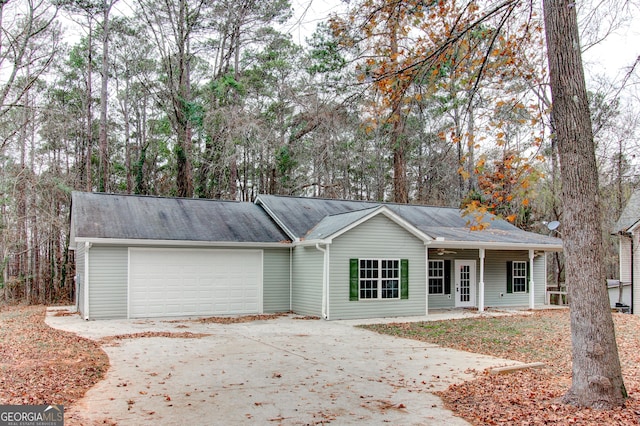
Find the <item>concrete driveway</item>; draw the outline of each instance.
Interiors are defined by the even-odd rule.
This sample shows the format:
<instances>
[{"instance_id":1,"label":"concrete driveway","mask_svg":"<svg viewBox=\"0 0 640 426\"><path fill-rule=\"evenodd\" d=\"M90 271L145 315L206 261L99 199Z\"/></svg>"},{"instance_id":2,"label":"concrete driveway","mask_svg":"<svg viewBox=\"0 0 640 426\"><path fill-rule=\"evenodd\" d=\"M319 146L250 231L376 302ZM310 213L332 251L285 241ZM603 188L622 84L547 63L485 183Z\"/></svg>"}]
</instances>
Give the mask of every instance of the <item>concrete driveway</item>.
<instances>
[{"instance_id":1,"label":"concrete driveway","mask_svg":"<svg viewBox=\"0 0 640 426\"><path fill-rule=\"evenodd\" d=\"M69 423L138 425L151 424L174 425L236 425L271 424L275 425L346 424L457 425L468 424L444 408L440 399L432 392L446 389L451 384L471 379L473 370L483 370L489 367L518 364L507 360L442 348L432 344L378 334L352 326L358 322L309 320L292 315L268 320L236 324L206 324L188 320L129 320L83 321L77 316L53 316L50 308L46 321L52 327L72 332L92 339L138 332L207 333L201 338L151 337L117 340L102 345L112 364L104 380L88 391L83 399L67 409Z\"/></svg>"}]
</instances>

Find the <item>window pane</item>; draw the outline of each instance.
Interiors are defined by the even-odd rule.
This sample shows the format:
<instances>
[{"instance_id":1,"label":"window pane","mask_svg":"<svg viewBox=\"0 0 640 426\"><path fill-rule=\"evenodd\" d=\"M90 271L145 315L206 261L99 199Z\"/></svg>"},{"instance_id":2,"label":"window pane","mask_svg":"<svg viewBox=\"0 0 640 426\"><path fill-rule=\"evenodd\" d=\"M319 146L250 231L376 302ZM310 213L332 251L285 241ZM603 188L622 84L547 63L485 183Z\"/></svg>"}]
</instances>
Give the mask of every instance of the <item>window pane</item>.
<instances>
[{"instance_id":1,"label":"window pane","mask_svg":"<svg viewBox=\"0 0 640 426\"><path fill-rule=\"evenodd\" d=\"M527 278L526 276L527 262L523 261L514 261L512 265L513 287L513 292L526 292L526 284Z\"/></svg>"},{"instance_id":2,"label":"window pane","mask_svg":"<svg viewBox=\"0 0 640 426\"><path fill-rule=\"evenodd\" d=\"M430 260L428 268L429 270L429 294L444 294L444 260Z\"/></svg>"},{"instance_id":3,"label":"window pane","mask_svg":"<svg viewBox=\"0 0 640 426\"><path fill-rule=\"evenodd\" d=\"M399 298L399 280L382 280L382 298Z\"/></svg>"},{"instance_id":4,"label":"window pane","mask_svg":"<svg viewBox=\"0 0 640 426\"><path fill-rule=\"evenodd\" d=\"M400 261L383 259L379 260L375 259L359 259L359 295L360 299L379 299L400 298Z\"/></svg>"}]
</instances>

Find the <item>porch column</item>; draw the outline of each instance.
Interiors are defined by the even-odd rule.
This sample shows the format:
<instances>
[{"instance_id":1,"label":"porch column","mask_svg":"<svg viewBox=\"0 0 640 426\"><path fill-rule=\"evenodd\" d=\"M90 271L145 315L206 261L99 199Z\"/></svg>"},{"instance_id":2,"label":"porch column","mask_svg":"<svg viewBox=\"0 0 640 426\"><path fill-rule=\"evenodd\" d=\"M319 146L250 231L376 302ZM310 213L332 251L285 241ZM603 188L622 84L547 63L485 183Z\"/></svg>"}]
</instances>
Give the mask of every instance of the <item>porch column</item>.
<instances>
[{"instance_id":1,"label":"porch column","mask_svg":"<svg viewBox=\"0 0 640 426\"><path fill-rule=\"evenodd\" d=\"M429 249L427 243L425 243L425 271L426 281L425 286L426 284L425 293L425 316L428 315L429 311Z\"/></svg>"},{"instance_id":2,"label":"porch column","mask_svg":"<svg viewBox=\"0 0 640 426\"><path fill-rule=\"evenodd\" d=\"M535 306L535 289L533 277L534 267L534 258L535 254L533 249L529 249L529 263L530 261L529 270L530 272L529 277L530 277L529 284L529 308L534 310Z\"/></svg>"},{"instance_id":3,"label":"porch column","mask_svg":"<svg viewBox=\"0 0 640 426\"><path fill-rule=\"evenodd\" d=\"M480 267L479 285L478 308L478 312L484 312L484 293L485 295L484 271L485 249L480 247L479 251Z\"/></svg>"}]
</instances>

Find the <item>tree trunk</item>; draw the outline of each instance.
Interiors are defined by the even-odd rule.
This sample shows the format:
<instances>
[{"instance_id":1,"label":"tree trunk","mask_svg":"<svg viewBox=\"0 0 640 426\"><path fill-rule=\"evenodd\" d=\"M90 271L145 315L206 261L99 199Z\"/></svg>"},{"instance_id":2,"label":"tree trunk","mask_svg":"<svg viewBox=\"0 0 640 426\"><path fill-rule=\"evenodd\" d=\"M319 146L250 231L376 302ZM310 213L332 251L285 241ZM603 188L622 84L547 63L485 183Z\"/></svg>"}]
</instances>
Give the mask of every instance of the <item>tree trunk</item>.
<instances>
[{"instance_id":1,"label":"tree trunk","mask_svg":"<svg viewBox=\"0 0 640 426\"><path fill-rule=\"evenodd\" d=\"M390 141L393 154L393 184L394 192L393 194L394 202L407 204L409 202L408 191L407 163L405 154L406 142L406 136L404 132L404 113L402 107L404 96L400 94L396 94L397 98L393 100L394 104L391 117L393 123L390 137ZM390 29L390 56L395 68L397 67L396 60L399 51L398 40L398 17L392 16L389 20L393 26Z\"/></svg>"},{"instance_id":2,"label":"tree trunk","mask_svg":"<svg viewBox=\"0 0 640 426\"><path fill-rule=\"evenodd\" d=\"M104 0L102 5L103 11L103 24L102 45L103 49L102 56L101 80L100 123L99 139L100 159L99 188L99 192L105 192L109 190L109 154L107 134L108 84L109 58L108 54L109 40L109 18L110 10L115 1Z\"/></svg>"},{"instance_id":3,"label":"tree trunk","mask_svg":"<svg viewBox=\"0 0 640 426\"><path fill-rule=\"evenodd\" d=\"M566 276L570 305L573 364L572 386L564 398L565 402L574 405L605 409L622 405L628 395L623 382L602 263L604 258L604 247L600 218L600 207L598 197L598 177L593 137L580 49L576 13L576 3L572 0L544 0L544 14L553 104L553 118L559 150L560 168L564 205L563 235L566 260Z\"/></svg>"},{"instance_id":4,"label":"tree trunk","mask_svg":"<svg viewBox=\"0 0 640 426\"><path fill-rule=\"evenodd\" d=\"M93 138L92 123L93 119L92 104L92 70L92 20L89 16L88 45L87 77L86 112L87 127L86 132L86 153L85 162L86 181L85 183L87 192L92 192L92 150Z\"/></svg>"}]
</instances>

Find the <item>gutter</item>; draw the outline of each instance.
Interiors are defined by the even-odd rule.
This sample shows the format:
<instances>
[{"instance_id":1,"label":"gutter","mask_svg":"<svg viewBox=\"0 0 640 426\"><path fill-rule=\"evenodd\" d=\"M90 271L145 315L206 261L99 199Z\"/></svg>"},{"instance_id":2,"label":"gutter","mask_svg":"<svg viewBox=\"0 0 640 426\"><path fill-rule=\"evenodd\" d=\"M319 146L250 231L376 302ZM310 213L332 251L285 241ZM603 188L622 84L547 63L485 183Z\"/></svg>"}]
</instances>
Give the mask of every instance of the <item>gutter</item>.
<instances>
[{"instance_id":1,"label":"gutter","mask_svg":"<svg viewBox=\"0 0 640 426\"><path fill-rule=\"evenodd\" d=\"M222 241L204 241L182 240L166 240L144 239L108 238L98 238L76 237L75 241L79 243L85 243L105 245L146 246L152 245L154 246L183 248L186 247L206 247L215 248L219 247L228 248L281 248L293 246L291 242L244 242Z\"/></svg>"},{"instance_id":2,"label":"gutter","mask_svg":"<svg viewBox=\"0 0 640 426\"><path fill-rule=\"evenodd\" d=\"M438 239L425 242L424 244L430 248L457 249L481 249L481 248L489 250L533 250L549 252L561 252L563 248L562 244L510 243L484 242L478 241L472 241L436 240Z\"/></svg>"}]
</instances>

